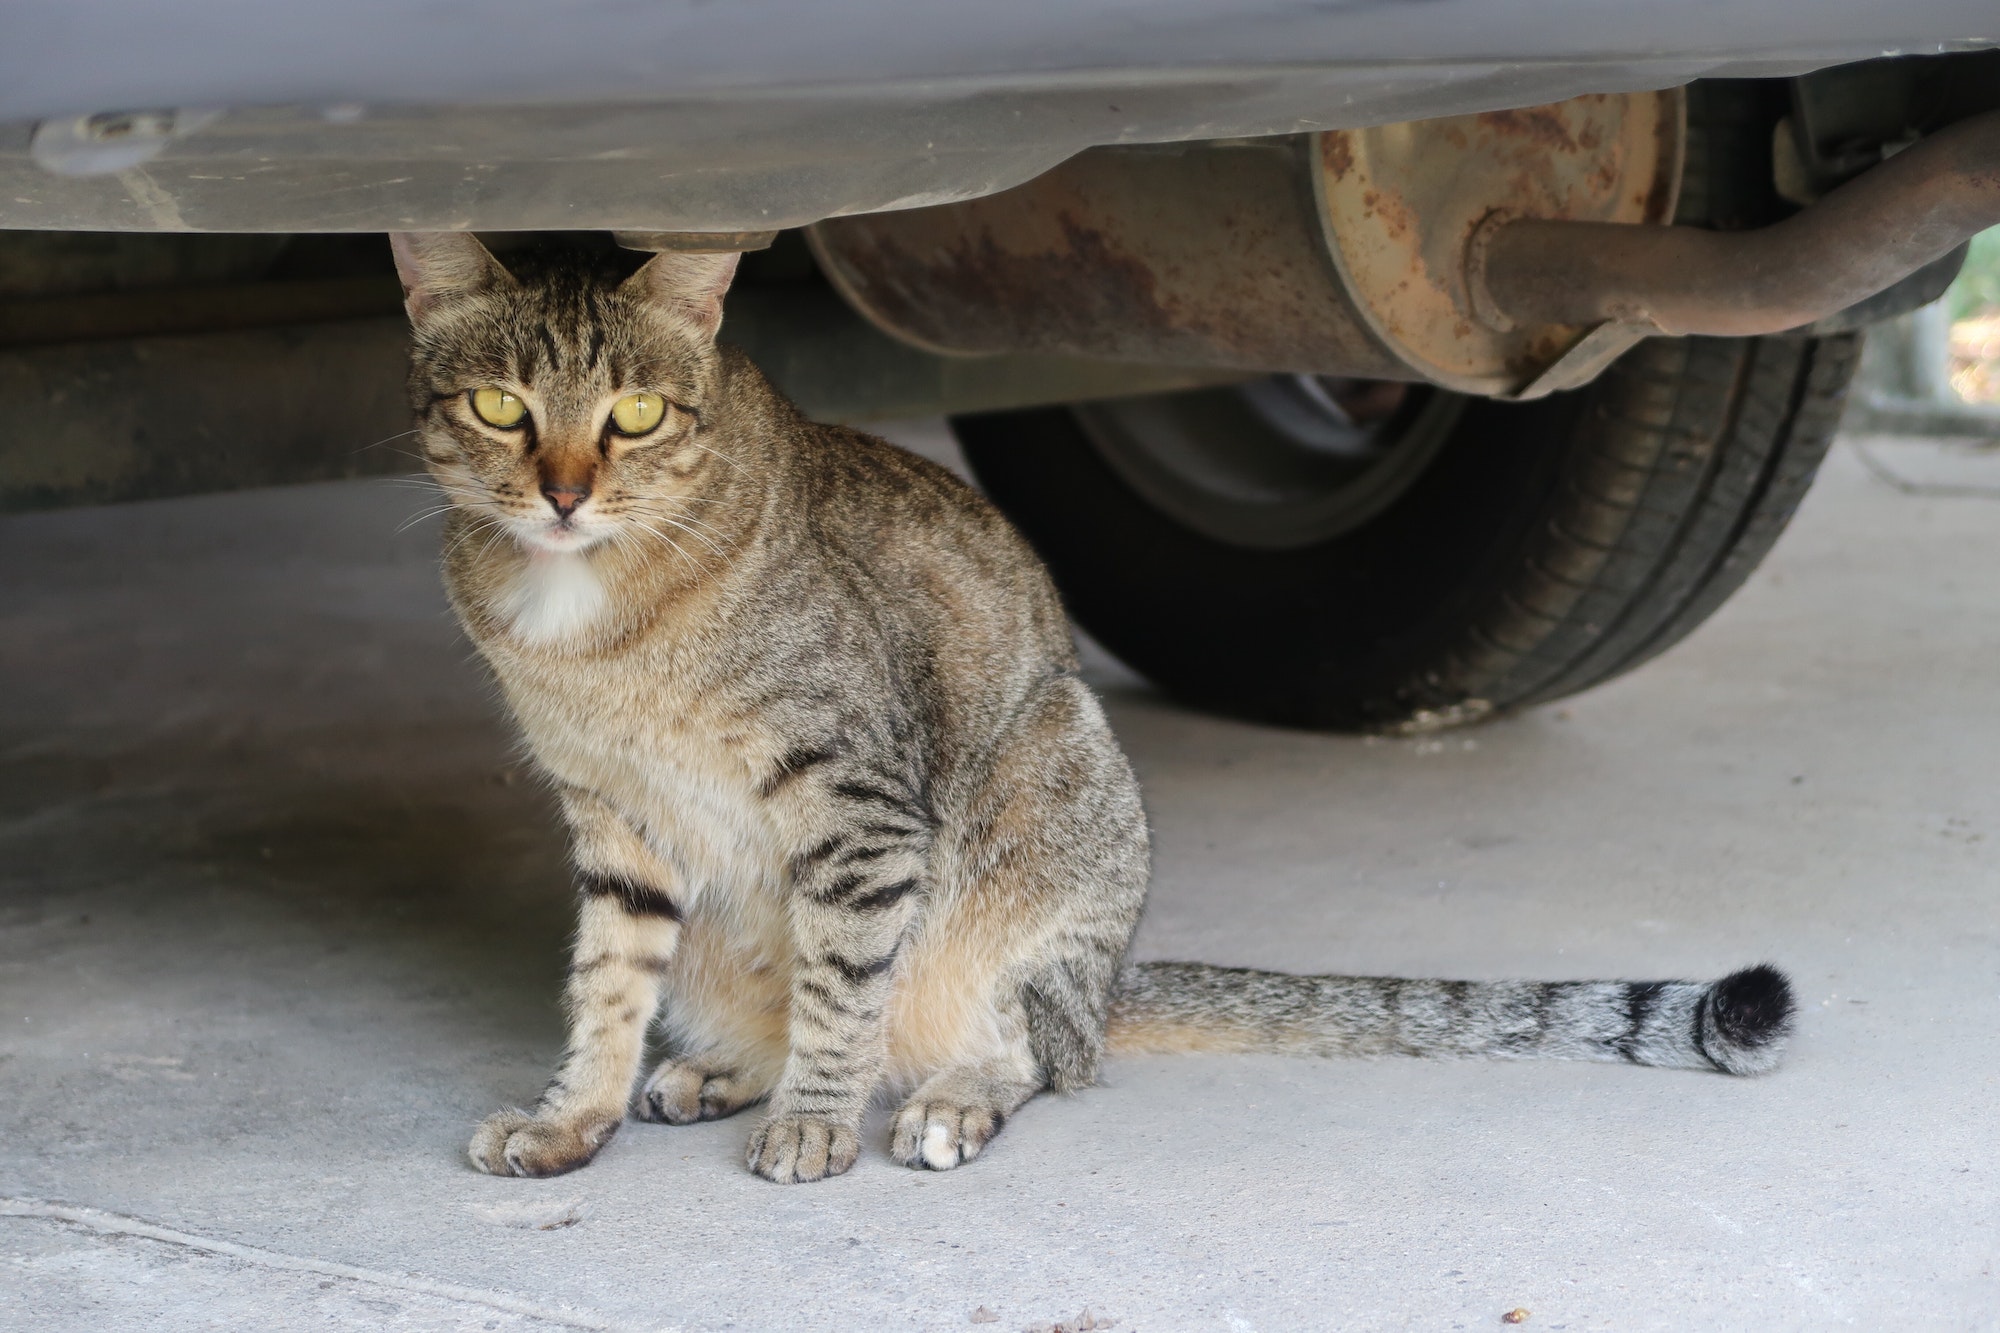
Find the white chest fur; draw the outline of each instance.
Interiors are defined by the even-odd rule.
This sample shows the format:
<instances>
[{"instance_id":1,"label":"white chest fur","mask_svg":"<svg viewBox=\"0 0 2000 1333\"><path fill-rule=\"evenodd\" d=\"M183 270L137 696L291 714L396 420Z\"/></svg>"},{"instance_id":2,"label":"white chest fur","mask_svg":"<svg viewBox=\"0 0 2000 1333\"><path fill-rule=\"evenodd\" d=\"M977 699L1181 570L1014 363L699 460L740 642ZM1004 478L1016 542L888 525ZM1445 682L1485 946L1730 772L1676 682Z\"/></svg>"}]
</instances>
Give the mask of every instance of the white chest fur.
<instances>
[{"instance_id":1,"label":"white chest fur","mask_svg":"<svg viewBox=\"0 0 2000 1333\"><path fill-rule=\"evenodd\" d=\"M580 553L537 553L530 556L501 600L501 611L515 633L532 644L551 644L589 629L604 614L609 596L586 556Z\"/></svg>"},{"instance_id":2,"label":"white chest fur","mask_svg":"<svg viewBox=\"0 0 2000 1333\"><path fill-rule=\"evenodd\" d=\"M542 766L555 778L604 800L621 813L687 881L686 892L732 891L780 883L785 867L781 815L760 792L757 779L765 749L738 718L728 722L712 715L702 690L683 685L670 654L641 648L612 655L531 652L499 644L493 659L525 739Z\"/></svg>"}]
</instances>

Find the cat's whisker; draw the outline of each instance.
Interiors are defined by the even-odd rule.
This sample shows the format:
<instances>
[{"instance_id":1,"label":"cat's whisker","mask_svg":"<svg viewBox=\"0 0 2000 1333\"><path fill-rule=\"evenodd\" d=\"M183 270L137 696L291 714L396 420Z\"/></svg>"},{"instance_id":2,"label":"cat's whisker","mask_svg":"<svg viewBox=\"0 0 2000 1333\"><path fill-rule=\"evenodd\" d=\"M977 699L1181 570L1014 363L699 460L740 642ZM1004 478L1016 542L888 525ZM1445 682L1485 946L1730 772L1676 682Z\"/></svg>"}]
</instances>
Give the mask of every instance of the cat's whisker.
<instances>
[{"instance_id":1,"label":"cat's whisker","mask_svg":"<svg viewBox=\"0 0 2000 1333\"><path fill-rule=\"evenodd\" d=\"M492 507L492 498L464 481L448 480L439 486L444 495L459 506L473 512L487 511Z\"/></svg>"},{"instance_id":2,"label":"cat's whisker","mask_svg":"<svg viewBox=\"0 0 2000 1333\"><path fill-rule=\"evenodd\" d=\"M444 557L448 559L462 546L473 537L488 529L491 524L475 524L456 534L446 546L443 553Z\"/></svg>"},{"instance_id":3,"label":"cat's whisker","mask_svg":"<svg viewBox=\"0 0 2000 1333\"><path fill-rule=\"evenodd\" d=\"M663 524L699 542L708 550L718 555L726 554L724 549L712 539L701 533L684 527L656 513L641 514L629 511L614 517L614 521L627 525L643 528L658 533L657 524Z\"/></svg>"},{"instance_id":4,"label":"cat's whisker","mask_svg":"<svg viewBox=\"0 0 2000 1333\"><path fill-rule=\"evenodd\" d=\"M645 539L649 537L659 539L659 534L644 530L638 525L634 524L617 530L611 539L614 544L625 546L637 546L645 549Z\"/></svg>"},{"instance_id":5,"label":"cat's whisker","mask_svg":"<svg viewBox=\"0 0 2000 1333\"><path fill-rule=\"evenodd\" d=\"M350 456L361 454L371 449L379 448L392 442L419 433L422 427L416 427L381 439L351 451ZM407 456L420 459L420 455L414 454L406 450L394 450L393 452L403 453Z\"/></svg>"},{"instance_id":6,"label":"cat's whisker","mask_svg":"<svg viewBox=\"0 0 2000 1333\"><path fill-rule=\"evenodd\" d=\"M654 516L692 524L713 531L720 531L689 512L690 507L686 497L647 497L633 496L626 499L630 506ZM669 504L677 506L670 511L663 506Z\"/></svg>"},{"instance_id":7,"label":"cat's whisker","mask_svg":"<svg viewBox=\"0 0 2000 1333\"><path fill-rule=\"evenodd\" d=\"M419 512L403 522L395 529L398 535L427 520L449 512L458 507L452 503L445 503Z\"/></svg>"},{"instance_id":8,"label":"cat's whisker","mask_svg":"<svg viewBox=\"0 0 2000 1333\"><path fill-rule=\"evenodd\" d=\"M509 535L509 530L505 523L495 519L486 530L486 537L472 559L474 563L483 560L496 542Z\"/></svg>"},{"instance_id":9,"label":"cat's whisker","mask_svg":"<svg viewBox=\"0 0 2000 1333\"><path fill-rule=\"evenodd\" d=\"M635 512L626 520L646 526L644 520L636 515L642 511L647 518L663 523L691 538L700 542L717 555L727 555L726 550L719 542L699 531L655 510L637 511L635 506Z\"/></svg>"},{"instance_id":10,"label":"cat's whisker","mask_svg":"<svg viewBox=\"0 0 2000 1333\"><path fill-rule=\"evenodd\" d=\"M639 529L657 538L675 551L694 568L701 569L701 564L677 543L642 520L633 519L632 523Z\"/></svg>"},{"instance_id":11,"label":"cat's whisker","mask_svg":"<svg viewBox=\"0 0 2000 1333\"><path fill-rule=\"evenodd\" d=\"M483 558L497 535L505 531L504 519L499 516L475 513L469 527L455 537L443 554L448 558L461 546L473 537L484 533L488 538L475 556L475 560Z\"/></svg>"},{"instance_id":12,"label":"cat's whisker","mask_svg":"<svg viewBox=\"0 0 2000 1333\"><path fill-rule=\"evenodd\" d=\"M672 525L679 531L693 539L700 541L708 549L720 557L728 558L730 549L720 541L680 525Z\"/></svg>"},{"instance_id":13,"label":"cat's whisker","mask_svg":"<svg viewBox=\"0 0 2000 1333\"><path fill-rule=\"evenodd\" d=\"M635 518L628 521L634 526L646 534L656 539L672 549L697 569L701 568L701 562L694 557L684 548L665 533L642 519Z\"/></svg>"},{"instance_id":14,"label":"cat's whisker","mask_svg":"<svg viewBox=\"0 0 2000 1333\"><path fill-rule=\"evenodd\" d=\"M686 442L696 448L701 449L730 464L737 467L743 466L739 461L709 446L704 444L690 436Z\"/></svg>"},{"instance_id":15,"label":"cat's whisker","mask_svg":"<svg viewBox=\"0 0 2000 1333\"><path fill-rule=\"evenodd\" d=\"M714 534L719 538L727 535L720 530L686 513L681 513L676 515L659 514L659 516L668 520L692 526Z\"/></svg>"}]
</instances>

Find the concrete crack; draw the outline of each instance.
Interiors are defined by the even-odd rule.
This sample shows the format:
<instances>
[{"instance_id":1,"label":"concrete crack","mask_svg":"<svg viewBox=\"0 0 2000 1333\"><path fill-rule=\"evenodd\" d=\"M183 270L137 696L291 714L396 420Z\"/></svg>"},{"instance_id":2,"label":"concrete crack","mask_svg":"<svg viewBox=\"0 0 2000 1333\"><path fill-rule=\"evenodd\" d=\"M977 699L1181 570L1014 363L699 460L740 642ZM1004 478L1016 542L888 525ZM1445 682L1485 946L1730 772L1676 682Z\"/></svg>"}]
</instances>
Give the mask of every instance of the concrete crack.
<instances>
[{"instance_id":1,"label":"concrete crack","mask_svg":"<svg viewBox=\"0 0 2000 1333\"><path fill-rule=\"evenodd\" d=\"M411 1275L397 1274L275 1252L197 1235L103 1210L31 1199L0 1196L0 1216L51 1221L107 1235L132 1236L220 1256L271 1269L316 1274L460 1302L585 1330L604 1330L608 1333L635 1333L598 1314L561 1305L545 1305L512 1296Z\"/></svg>"}]
</instances>

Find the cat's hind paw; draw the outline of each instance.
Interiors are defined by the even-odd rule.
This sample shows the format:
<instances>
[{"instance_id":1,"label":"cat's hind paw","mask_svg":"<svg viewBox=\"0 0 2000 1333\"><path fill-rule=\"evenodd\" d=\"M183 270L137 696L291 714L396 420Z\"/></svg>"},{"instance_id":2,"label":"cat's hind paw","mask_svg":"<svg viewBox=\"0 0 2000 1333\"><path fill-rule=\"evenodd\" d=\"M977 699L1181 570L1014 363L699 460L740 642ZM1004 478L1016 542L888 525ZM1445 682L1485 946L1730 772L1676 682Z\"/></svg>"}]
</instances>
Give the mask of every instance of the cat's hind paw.
<instances>
[{"instance_id":1,"label":"cat's hind paw","mask_svg":"<svg viewBox=\"0 0 2000 1333\"><path fill-rule=\"evenodd\" d=\"M778 1183L802 1183L842 1174L852 1167L859 1155L858 1126L804 1115L773 1114L760 1123L752 1134L746 1150L746 1164L756 1174Z\"/></svg>"},{"instance_id":2,"label":"cat's hind paw","mask_svg":"<svg viewBox=\"0 0 2000 1333\"><path fill-rule=\"evenodd\" d=\"M896 1115L892 1129L890 1152L895 1161L917 1169L948 1170L972 1160L1003 1126L1005 1117L984 1106L965 1106L920 1096L905 1104Z\"/></svg>"},{"instance_id":3,"label":"cat's hind paw","mask_svg":"<svg viewBox=\"0 0 2000 1333\"><path fill-rule=\"evenodd\" d=\"M496 1176L543 1177L563 1174L588 1164L619 1127L618 1120L569 1121L540 1118L518 1109L506 1109L488 1117L475 1132L467 1152L477 1169Z\"/></svg>"},{"instance_id":4,"label":"cat's hind paw","mask_svg":"<svg viewBox=\"0 0 2000 1333\"><path fill-rule=\"evenodd\" d=\"M768 1089L753 1085L733 1070L712 1065L698 1058L663 1061L645 1082L634 1110L639 1120L678 1125L724 1118L741 1110L764 1097Z\"/></svg>"}]
</instances>

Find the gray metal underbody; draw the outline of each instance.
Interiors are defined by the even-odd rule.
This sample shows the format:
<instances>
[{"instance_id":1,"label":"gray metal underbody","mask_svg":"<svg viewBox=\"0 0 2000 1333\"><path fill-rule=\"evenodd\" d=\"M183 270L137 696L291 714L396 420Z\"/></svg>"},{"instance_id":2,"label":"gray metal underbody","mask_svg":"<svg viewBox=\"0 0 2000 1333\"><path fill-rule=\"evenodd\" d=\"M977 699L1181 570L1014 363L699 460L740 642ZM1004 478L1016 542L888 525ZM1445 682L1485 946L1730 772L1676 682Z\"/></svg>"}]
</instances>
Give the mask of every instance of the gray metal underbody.
<instances>
[{"instance_id":1,"label":"gray metal underbody","mask_svg":"<svg viewBox=\"0 0 2000 1333\"><path fill-rule=\"evenodd\" d=\"M1625 6L1590 0L1426 0L1333 4L1296 0L1029 0L974 7L937 0L877 0L862 11L801 0L480 5L363 0L311 8L213 0L164 8L134 0L19 0L9 8L0 56L0 228L168 231L375 231L395 228L769 230L839 215L953 201L1012 187L1091 145L1209 139L1367 125L1552 101L1577 94L1670 87L1704 76L1781 75L1874 56L2000 45L2000 11L1989 0ZM168 112L131 124L89 118L138 109Z\"/></svg>"}]
</instances>

